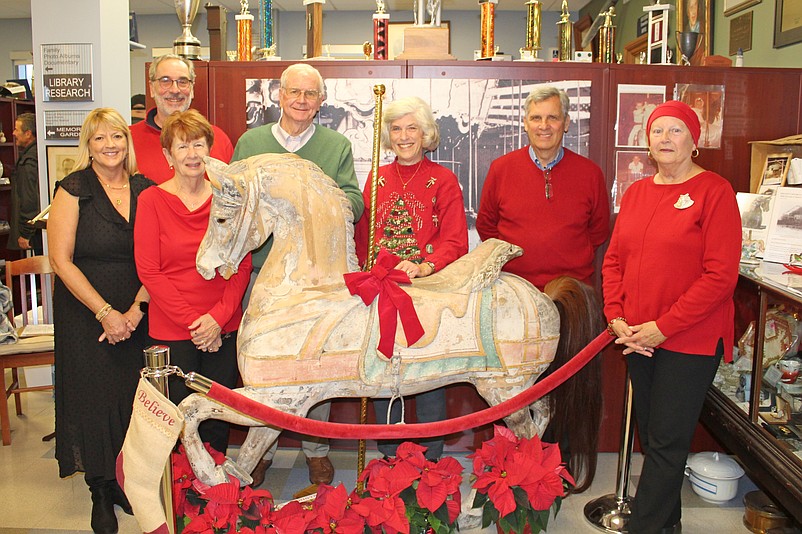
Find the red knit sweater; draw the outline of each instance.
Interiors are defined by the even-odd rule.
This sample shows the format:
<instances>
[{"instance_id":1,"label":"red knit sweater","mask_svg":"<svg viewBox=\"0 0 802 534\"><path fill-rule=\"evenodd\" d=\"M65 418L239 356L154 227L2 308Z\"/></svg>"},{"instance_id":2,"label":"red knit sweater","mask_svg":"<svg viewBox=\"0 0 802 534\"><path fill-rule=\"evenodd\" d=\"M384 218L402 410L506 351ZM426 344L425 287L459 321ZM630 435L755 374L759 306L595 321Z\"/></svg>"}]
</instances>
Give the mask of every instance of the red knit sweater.
<instances>
[{"instance_id":1,"label":"red knit sweater","mask_svg":"<svg viewBox=\"0 0 802 534\"><path fill-rule=\"evenodd\" d=\"M609 235L609 200L602 171L595 163L566 149L563 158L551 171L551 199L545 199L545 175L530 158L528 146L498 158L492 163L483 186L476 227L481 239L498 238L522 247L524 255L510 261L504 266L504 270L521 276L541 290L551 280L561 275L567 275L592 284L595 249L606 241Z\"/></svg>"},{"instance_id":2,"label":"red knit sweater","mask_svg":"<svg viewBox=\"0 0 802 534\"><path fill-rule=\"evenodd\" d=\"M399 199L403 200L405 209L411 214L412 237L417 243L422 261L432 261L437 271L468 252L467 226L462 195L457 177L449 170L424 158L419 169L414 165L400 169L407 185L405 190L398 172L397 161L379 168L380 186L377 192L376 243L380 241L388 224L388 217ZM363 193L366 214L356 224L355 238L359 262L363 265L366 258L369 229L369 219L372 173L370 173Z\"/></svg>"},{"instance_id":3,"label":"red knit sweater","mask_svg":"<svg viewBox=\"0 0 802 534\"><path fill-rule=\"evenodd\" d=\"M187 327L203 314L209 313L221 327L223 333L238 330L242 315L241 302L248 283L252 266L249 253L241 262L237 273L226 281L217 273L213 279L207 281L197 272L195 264L197 251L208 225L211 203L211 197L200 207L190 212L178 197L158 187L152 187L139 196L134 232L134 253L138 275L151 297L149 309L149 330L152 338L168 341L187 340L192 338Z\"/></svg>"},{"instance_id":4,"label":"red knit sweater","mask_svg":"<svg viewBox=\"0 0 802 534\"><path fill-rule=\"evenodd\" d=\"M706 171L681 184L658 185L651 176L634 183L623 197L620 211L603 265L603 284L606 318L624 317L631 326L655 320L659 329L667 338L661 346L669 350L691 354L714 355L718 339L723 337L726 361L731 361L734 336L734 306L732 298L738 277L741 241L741 223L735 195L731 185L724 178L710 171ZM684 202L680 202L681 195L686 195Z\"/></svg>"}]
</instances>

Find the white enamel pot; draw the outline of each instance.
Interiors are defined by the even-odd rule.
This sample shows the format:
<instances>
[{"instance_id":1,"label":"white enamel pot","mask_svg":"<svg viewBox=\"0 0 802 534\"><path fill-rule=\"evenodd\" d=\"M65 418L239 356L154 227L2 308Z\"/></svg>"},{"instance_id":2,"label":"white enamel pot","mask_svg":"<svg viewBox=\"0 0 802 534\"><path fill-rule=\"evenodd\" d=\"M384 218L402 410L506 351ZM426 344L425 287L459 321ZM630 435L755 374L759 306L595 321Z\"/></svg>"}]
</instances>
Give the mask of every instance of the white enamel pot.
<instances>
[{"instance_id":1,"label":"white enamel pot","mask_svg":"<svg viewBox=\"0 0 802 534\"><path fill-rule=\"evenodd\" d=\"M738 481L744 475L744 471L739 464L725 454L716 452L702 452L689 457L686 468L685 473L689 478L693 491L707 502L718 504L724 503L734 498L738 490Z\"/></svg>"}]
</instances>

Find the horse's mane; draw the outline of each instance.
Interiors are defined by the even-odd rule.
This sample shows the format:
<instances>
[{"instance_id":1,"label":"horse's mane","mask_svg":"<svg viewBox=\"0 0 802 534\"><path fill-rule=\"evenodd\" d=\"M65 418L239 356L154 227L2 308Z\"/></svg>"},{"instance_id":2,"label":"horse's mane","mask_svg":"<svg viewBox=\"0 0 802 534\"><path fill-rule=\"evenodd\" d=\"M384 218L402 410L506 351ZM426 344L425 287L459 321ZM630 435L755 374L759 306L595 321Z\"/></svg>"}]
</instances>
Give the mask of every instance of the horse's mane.
<instances>
[{"instance_id":1,"label":"horse's mane","mask_svg":"<svg viewBox=\"0 0 802 534\"><path fill-rule=\"evenodd\" d=\"M586 490L592 482L596 471L599 433L602 418L601 357L595 357L572 378L556 388L548 397L551 419L548 431L551 439L558 442L563 452L570 451L568 466L577 484L570 489L570 493L580 493ZM560 313L560 337L555 358L541 379L563 366L606 326L599 297L591 286L566 276L561 276L546 284L544 291L554 302Z\"/></svg>"},{"instance_id":2,"label":"horse's mane","mask_svg":"<svg viewBox=\"0 0 802 534\"><path fill-rule=\"evenodd\" d=\"M310 190L320 191L322 201L326 203L334 202L338 204L343 215L343 221L345 236L347 265L350 272L358 271L359 267L354 239L354 215L351 203L347 195L332 178L325 174L319 166L294 154L270 154L295 166L302 167L308 167L309 172L298 173L306 179Z\"/></svg>"}]
</instances>

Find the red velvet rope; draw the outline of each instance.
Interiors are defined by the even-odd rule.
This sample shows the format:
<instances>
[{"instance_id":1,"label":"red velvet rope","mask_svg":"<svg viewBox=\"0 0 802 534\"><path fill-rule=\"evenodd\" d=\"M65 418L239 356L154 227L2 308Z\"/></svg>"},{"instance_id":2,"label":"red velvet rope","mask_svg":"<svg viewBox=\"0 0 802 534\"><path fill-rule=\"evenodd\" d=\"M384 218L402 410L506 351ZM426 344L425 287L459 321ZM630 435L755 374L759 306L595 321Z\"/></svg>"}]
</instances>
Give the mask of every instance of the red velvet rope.
<instances>
[{"instance_id":1,"label":"red velvet rope","mask_svg":"<svg viewBox=\"0 0 802 534\"><path fill-rule=\"evenodd\" d=\"M531 404L567 380L599 353L613 338L605 331L600 334L567 363L547 377L527 390L495 406L470 414L438 422L397 425L357 424L321 422L290 414L264 405L216 383L213 384L207 396L244 414L272 426L297 432L302 434L329 438L348 439L408 439L444 435L462 431L484 425L500 419Z\"/></svg>"}]
</instances>

